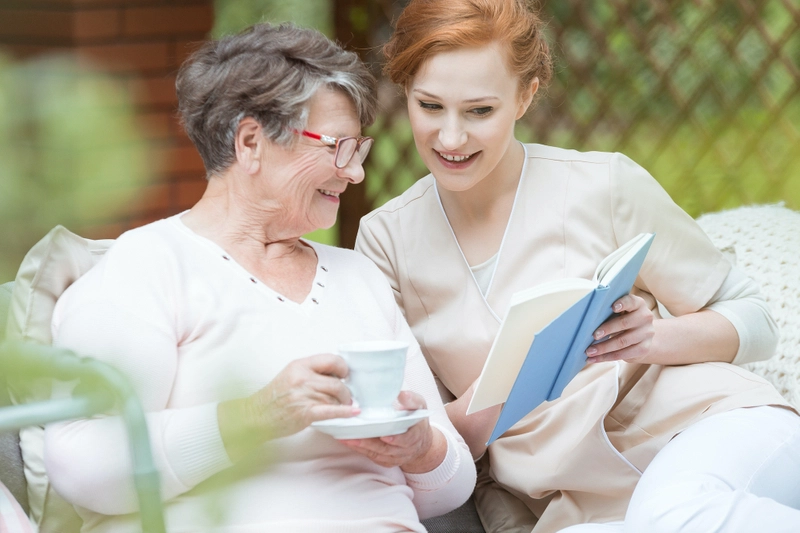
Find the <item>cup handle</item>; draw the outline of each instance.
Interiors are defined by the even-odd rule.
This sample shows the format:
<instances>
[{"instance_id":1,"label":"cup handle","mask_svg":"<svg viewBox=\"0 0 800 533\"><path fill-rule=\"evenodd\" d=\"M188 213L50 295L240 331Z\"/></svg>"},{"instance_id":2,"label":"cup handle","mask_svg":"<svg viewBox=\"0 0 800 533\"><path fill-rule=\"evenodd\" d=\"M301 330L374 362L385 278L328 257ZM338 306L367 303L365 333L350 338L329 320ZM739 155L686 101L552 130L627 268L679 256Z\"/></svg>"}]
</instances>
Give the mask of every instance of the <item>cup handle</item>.
<instances>
[{"instance_id":1,"label":"cup handle","mask_svg":"<svg viewBox=\"0 0 800 533\"><path fill-rule=\"evenodd\" d=\"M347 378L341 378L340 381L347 387L350 392L352 401L353 402L353 406L359 406L358 401L356 397L353 389Z\"/></svg>"}]
</instances>

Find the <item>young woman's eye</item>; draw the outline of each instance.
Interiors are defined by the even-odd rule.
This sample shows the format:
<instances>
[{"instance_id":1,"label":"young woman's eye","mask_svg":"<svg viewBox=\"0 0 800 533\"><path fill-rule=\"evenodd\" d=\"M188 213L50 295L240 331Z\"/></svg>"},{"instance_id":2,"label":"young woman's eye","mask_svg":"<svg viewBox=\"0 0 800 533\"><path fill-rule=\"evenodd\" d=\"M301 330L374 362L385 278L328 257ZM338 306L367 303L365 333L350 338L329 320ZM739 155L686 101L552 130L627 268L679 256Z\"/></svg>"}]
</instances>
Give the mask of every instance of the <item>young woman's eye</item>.
<instances>
[{"instance_id":1,"label":"young woman's eye","mask_svg":"<svg viewBox=\"0 0 800 533\"><path fill-rule=\"evenodd\" d=\"M481 107L472 109L471 112L476 115L481 116L487 115L493 111L493 108L489 106L485 106L487 107Z\"/></svg>"},{"instance_id":2,"label":"young woman's eye","mask_svg":"<svg viewBox=\"0 0 800 533\"><path fill-rule=\"evenodd\" d=\"M419 101L419 103L420 107L426 110L439 110L442 108L439 104L421 101Z\"/></svg>"}]
</instances>

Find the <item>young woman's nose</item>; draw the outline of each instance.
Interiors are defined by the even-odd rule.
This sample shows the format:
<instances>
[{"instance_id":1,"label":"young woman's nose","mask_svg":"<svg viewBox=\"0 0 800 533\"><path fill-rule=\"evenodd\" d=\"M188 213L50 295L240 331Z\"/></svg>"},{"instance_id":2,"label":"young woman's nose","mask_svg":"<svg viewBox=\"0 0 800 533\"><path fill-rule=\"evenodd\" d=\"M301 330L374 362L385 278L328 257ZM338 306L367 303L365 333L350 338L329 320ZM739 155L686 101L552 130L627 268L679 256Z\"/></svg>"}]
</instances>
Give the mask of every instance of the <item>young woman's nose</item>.
<instances>
[{"instance_id":1,"label":"young woman's nose","mask_svg":"<svg viewBox=\"0 0 800 533\"><path fill-rule=\"evenodd\" d=\"M455 150L463 146L467 141L467 134L460 120L456 118L446 118L439 131L439 141L443 149L448 150Z\"/></svg>"}]
</instances>

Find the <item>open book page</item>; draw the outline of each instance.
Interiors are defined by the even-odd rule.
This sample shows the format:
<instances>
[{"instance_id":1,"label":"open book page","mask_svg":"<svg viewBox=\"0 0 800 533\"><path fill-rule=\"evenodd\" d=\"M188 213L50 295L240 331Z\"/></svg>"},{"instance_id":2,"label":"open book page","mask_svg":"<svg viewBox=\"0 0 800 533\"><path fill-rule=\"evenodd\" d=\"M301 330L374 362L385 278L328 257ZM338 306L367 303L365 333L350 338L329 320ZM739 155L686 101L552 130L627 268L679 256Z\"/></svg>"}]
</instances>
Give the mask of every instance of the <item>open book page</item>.
<instances>
[{"instance_id":1,"label":"open book page","mask_svg":"<svg viewBox=\"0 0 800 533\"><path fill-rule=\"evenodd\" d=\"M509 309L488 356L482 372L478 379L473 397L467 410L468 414L505 402L527 355L535 335L572 305L594 289L596 283L583 279L575 278L558 280L516 293L512 298Z\"/></svg>"},{"instance_id":2,"label":"open book page","mask_svg":"<svg viewBox=\"0 0 800 533\"><path fill-rule=\"evenodd\" d=\"M604 259L598 267L593 280L570 278L546 283L514 294L506 317L501 326L476 384L473 397L467 410L468 414L505 402L505 406L495 427L492 439L496 438L542 402L555 400L560 396L564 388L583 367L586 361L585 349L592 343L594 330L613 313L611 306L618 299L631 290L654 236L652 233L637 236Z\"/></svg>"},{"instance_id":3,"label":"open book page","mask_svg":"<svg viewBox=\"0 0 800 533\"><path fill-rule=\"evenodd\" d=\"M633 257L645 246L652 240L654 234L650 233L641 233L621 246L602 260L595 271L594 278L596 284L606 286Z\"/></svg>"}]
</instances>

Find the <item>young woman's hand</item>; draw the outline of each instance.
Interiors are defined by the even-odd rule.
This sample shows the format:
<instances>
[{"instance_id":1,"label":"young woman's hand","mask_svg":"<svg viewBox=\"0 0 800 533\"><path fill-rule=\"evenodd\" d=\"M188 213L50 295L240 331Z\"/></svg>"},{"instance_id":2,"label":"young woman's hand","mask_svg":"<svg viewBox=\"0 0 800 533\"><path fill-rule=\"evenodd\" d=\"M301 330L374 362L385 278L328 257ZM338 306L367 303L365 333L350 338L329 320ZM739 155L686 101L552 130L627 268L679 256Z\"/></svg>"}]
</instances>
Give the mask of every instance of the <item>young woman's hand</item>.
<instances>
[{"instance_id":1,"label":"young woman's hand","mask_svg":"<svg viewBox=\"0 0 800 533\"><path fill-rule=\"evenodd\" d=\"M402 434L377 438L342 440L341 442L355 451L366 456L379 465L386 467L393 467L398 466L404 471L410 473L422 473L431 471L441 464L446 454L447 448L447 442L444 436L436 429L430 426L428 419L423 419ZM406 410L413 410L427 408L424 398L420 395L410 391L402 391L398 397L398 402L401 409Z\"/></svg>"},{"instance_id":2,"label":"young woman's hand","mask_svg":"<svg viewBox=\"0 0 800 533\"><path fill-rule=\"evenodd\" d=\"M593 334L595 341L606 338L602 341L591 345L586 351L589 363L618 360L637 361L645 359L650 352L655 331L654 324L654 315L644 299L638 296L630 294L621 298L614 303L612 309L616 314L601 325Z\"/></svg>"}]
</instances>

